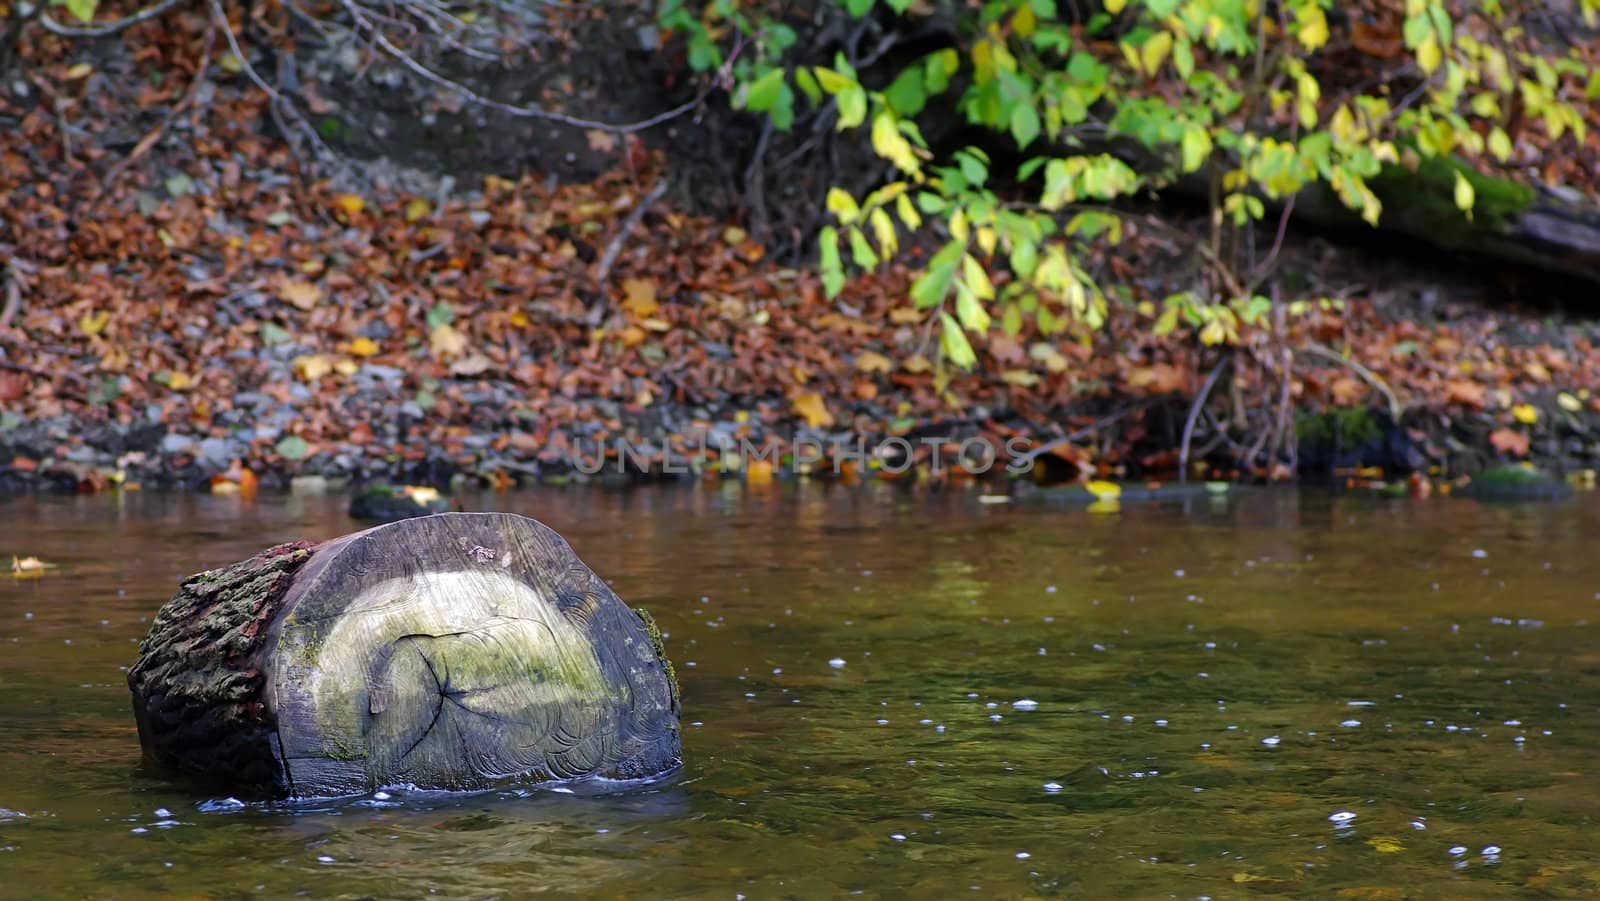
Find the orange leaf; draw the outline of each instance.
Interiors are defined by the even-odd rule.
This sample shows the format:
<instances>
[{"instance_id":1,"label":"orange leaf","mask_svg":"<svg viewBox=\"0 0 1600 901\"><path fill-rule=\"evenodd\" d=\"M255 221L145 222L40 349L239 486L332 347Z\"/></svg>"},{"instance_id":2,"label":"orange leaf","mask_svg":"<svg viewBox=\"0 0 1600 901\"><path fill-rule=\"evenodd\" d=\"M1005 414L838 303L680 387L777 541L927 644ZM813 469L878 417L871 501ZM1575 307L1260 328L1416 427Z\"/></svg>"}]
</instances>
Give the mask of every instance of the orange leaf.
<instances>
[{"instance_id":1,"label":"orange leaf","mask_svg":"<svg viewBox=\"0 0 1600 901\"><path fill-rule=\"evenodd\" d=\"M890 373L894 367L893 362L883 355L872 351L864 351L856 356L855 365L858 370L865 373Z\"/></svg>"},{"instance_id":2,"label":"orange leaf","mask_svg":"<svg viewBox=\"0 0 1600 901\"><path fill-rule=\"evenodd\" d=\"M334 206L348 217L353 217L363 211L365 203L364 199L358 195L347 193L335 197Z\"/></svg>"},{"instance_id":3,"label":"orange leaf","mask_svg":"<svg viewBox=\"0 0 1600 901\"><path fill-rule=\"evenodd\" d=\"M835 420L827 408L822 396L817 393L807 393L793 397L792 404L794 412L803 418L811 428L832 426Z\"/></svg>"},{"instance_id":4,"label":"orange leaf","mask_svg":"<svg viewBox=\"0 0 1600 901\"><path fill-rule=\"evenodd\" d=\"M302 310L310 311L323 299L323 291L313 283L304 280L294 279L283 282L278 291L279 298Z\"/></svg>"},{"instance_id":5,"label":"orange leaf","mask_svg":"<svg viewBox=\"0 0 1600 901\"><path fill-rule=\"evenodd\" d=\"M622 306L639 318L651 317L660 309L656 297L656 286L652 280L641 278L628 278L622 283L625 296Z\"/></svg>"},{"instance_id":6,"label":"orange leaf","mask_svg":"<svg viewBox=\"0 0 1600 901\"><path fill-rule=\"evenodd\" d=\"M1519 457L1526 456L1529 450L1530 440L1527 434L1508 428L1501 428L1491 433L1489 437L1490 444L1501 453Z\"/></svg>"},{"instance_id":7,"label":"orange leaf","mask_svg":"<svg viewBox=\"0 0 1600 901\"><path fill-rule=\"evenodd\" d=\"M358 337L349 343L348 351L351 355L364 358L373 356L381 351L379 345L371 339L366 337Z\"/></svg>"},{"instance_id":8,"label":"orange leaf","mask_svg":"<svg viewBox=\"0 0 1600 901\"><path fill-rule=\"evenodd\" d=\"M1330 394L1335 404L1346 407L1353 406L1360 402L1366 394L1366 387L1361 381L1352 376L1345 375L1335 380L1329 387Z\"/></svg>"},{"instance_id":9,"label":"orange leaf","mask_svg":"<svg viewBox=\"0 0 1600 901\"><path fill-rule=\"evenodd\" d=\"M1485 390L1483 386L1474 382L1460 381L1452 381L1447 384L1446 389L1447 402L1475 408L1481 408L1485 400Z\"/></svg>"}]
</instances>

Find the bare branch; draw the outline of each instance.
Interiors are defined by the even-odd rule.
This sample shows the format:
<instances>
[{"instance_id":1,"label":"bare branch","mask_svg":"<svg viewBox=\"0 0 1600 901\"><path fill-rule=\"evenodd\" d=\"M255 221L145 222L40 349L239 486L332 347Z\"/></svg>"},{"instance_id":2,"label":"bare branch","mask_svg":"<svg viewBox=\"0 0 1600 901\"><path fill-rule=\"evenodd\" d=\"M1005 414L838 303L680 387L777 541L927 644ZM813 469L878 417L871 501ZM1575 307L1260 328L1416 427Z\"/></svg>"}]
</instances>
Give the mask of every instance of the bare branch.
<instances>
[{"instance_id":1,"label":"bare branch","mask_svg":"<svg viewBox=\"0 0 1600 901\"><path fill-rule=\"evenodd\" d=\"M1223 370L1232 362L1234 358L1230 355L1225 357L1213 368L1195 398L1187 417L1181 443L1179 467L1179 481L1182 485L1187 480L1189 456L1194 430L1198 417Z\"/></svg>"},{"instance_id":2,"label":"bare branch","mask_svg":"<svg viewBox=\"0 0 1600 901\"><path fill-rule=\"evenodd\" d=\"M648 208L665 194L668 186L667 180L662 179L639 202L625 219L618 233L609 243L601 259L595 278L596 284L603 288L609 276L624 242L643 217Z\"/></svg>"},{"instance_id":3,"label":"bare branch","mask_svg":"<svg viewBox=\"0 0 1600 901\"><path fill-rule=\"evenodd\" d=\"M63 25L57 22L47 13L40 15L40 22L49 32L66 37L102 37L116 34L132 26L157 17L177 6L185 0L160 0L162 1L125 18L100 25L78 26Z\"/></svg>"},{"instance_id":4,"label":"bare branch","mask_svg":"<svg viewBox=\"0 0 1600 901\"><path fill-rule=\"evenodd\" d=\"M464 85L429 68L392 42L382 31L372 24L353 0L343 0L343 4L356 22L357 27L366 30L374 43L412 73L437 86L451 91L477 105L518 117L535 118L562 123L573 127L615 133L631 133L641 131L678 117L699 105L709 91L705 89L694 98L667 111L637 122L617 124L585 119L533 106L521 106L502 102L485 96Z\"/></svg>"},{"instance_id":5,"label":"bare branch","mask_svg":"<svg viewBox=\"0 0 1600 901\"><path fill-rule=\"evenodd\" d=\"M131 152L113 165L107 173L103 183L109 196L109 188L127 167L144 155L155 145L183 112L193 105L203 87L210 61L216 30L214 24L206 30L201 56L191 85L186 93L170 110L159 125L141 139Z\"/></svg>"},{"instance_id":6,"label":"bare branch","mask_svg":"<svg viewBox=\"0 0 1600 901\"><path fill-rule=\"evenodd\" d=\"M1398 424L1405 409L1387 383L1365 366L1352 358L1346 357L1320 344L1313 343L1296 349L1295 353L1308 353L1334 363L1348 367L1372 387L1380 392L1388 402L1390 414L1394 423Z\"/></svg>"},{"instance_id":7,"label":"bare branch","mask_svg":"<svg viewBox=\"0 0 1600 901\"><path fill-rule=\"evenodd\" d=\"M243 70L249 79L268 96L271 108L276 116L286 109L304 135L307 143L324 159L338 159L300 111L257 72L242 49L220 0L208 0L214 21L222 31L233 54L240 62ZM288 130L280 122L280 126L285 132L285 138L293 142Z\"/></svg>"}]
</instances>

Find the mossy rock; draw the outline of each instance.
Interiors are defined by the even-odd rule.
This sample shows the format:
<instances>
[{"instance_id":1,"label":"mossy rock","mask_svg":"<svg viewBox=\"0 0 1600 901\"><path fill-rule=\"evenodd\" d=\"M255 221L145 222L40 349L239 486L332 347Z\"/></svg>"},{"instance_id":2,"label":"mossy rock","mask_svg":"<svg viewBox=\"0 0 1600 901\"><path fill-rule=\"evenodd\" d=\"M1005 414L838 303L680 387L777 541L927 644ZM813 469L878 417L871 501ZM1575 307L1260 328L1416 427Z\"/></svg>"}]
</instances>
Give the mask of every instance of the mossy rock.
<instances>
[{"instance_id":1,"label":"mossy rock","mask_svg":"<svg viewBox=\"0 0 1600 901\"><path fill-rule=\"evenodd\" d=\"M354 519L379 522L392 522L408 518L446 512L449 510L449 499L432 487L399 485L376 485L366 487L358 491L352 498L348 514Z\"/></svg>"},{"instance_id":2,"label":"mossy rock","mask_svg":"<svg viewBox=\"0 0 1600 901\"><path fill-rule=\"evenodd\" d=\"M1462 493L1471 498L1487 501L1552 500L1565 498L1571 494L1572 488L1563 481L1534 467L1523 465L1505 465L1486 470L1473 477Z\"/></svg>"}]
</instances>

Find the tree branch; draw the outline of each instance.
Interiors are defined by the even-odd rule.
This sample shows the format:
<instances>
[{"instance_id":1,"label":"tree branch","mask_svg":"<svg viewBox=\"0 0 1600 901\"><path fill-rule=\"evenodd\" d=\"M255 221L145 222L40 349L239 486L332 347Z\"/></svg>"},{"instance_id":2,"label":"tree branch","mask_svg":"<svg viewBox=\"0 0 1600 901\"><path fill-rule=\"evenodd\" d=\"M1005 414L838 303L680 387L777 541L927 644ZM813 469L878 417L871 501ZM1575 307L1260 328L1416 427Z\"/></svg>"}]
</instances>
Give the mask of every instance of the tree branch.
<instances>
[{"instance_id":1,"label":"tree branch","mask_svg":"<svg viewBox=\"0 0 1600 901\"><path fill-rule=\"evenodd\" d=\"M510 104L487 97L462 84L427 67L393 42L373 24L353 0L343 0L343 5L355 21L357 28L366 32L375 44L405 68L429 83L453 92L477 105L514 116L552 121L579 128L615 133L631 133L644 130L678 117L699 105L714 86L715 80L690 100L667 111L637 122L618 124L586 119L552 111L539 107ZM724 69L728 69L738 50L724 64Z\"/></svg>"},{"instance_id":2,"label":"tree branch","mask_svg":"<svg viewBox=\"0 0 1600 901\"><path fill-rule=\"evenodd\" d=\"M125 18L100 25L78 26L63 25L57 22L47 13L40 14L40 23L49 31L57 35L67 37L102 37L116 34L132 26L157 17L177 6L185 0L160 0L162 1ZM44 0L37 0L42 7Z\"/></svg>"}]
</instances>

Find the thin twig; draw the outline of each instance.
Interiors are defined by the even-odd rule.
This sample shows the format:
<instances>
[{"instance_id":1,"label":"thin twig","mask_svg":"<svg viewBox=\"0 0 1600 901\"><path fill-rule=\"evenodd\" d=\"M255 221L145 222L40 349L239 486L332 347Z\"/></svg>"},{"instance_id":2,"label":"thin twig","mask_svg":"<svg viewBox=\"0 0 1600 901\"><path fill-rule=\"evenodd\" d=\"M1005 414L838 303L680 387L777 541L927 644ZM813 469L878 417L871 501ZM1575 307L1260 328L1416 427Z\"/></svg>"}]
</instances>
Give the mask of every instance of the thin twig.
<instances>
[{"instance_id":1,"label":"thin twig","mask_svg":"<svg viewBox=\"0 0 1600 901\"><path fill-rule=\"evenodd\" d=\"M0 368L36 375L48 379L61 378L82 385L87 385L88 381L83 377L66 369L43 369L0 359Z\"/></svg>"},{"instance_id":2,"label":"thin twig","mask_svg":"<svg viewBox=\"0 0 1600 901\"><path fill-rule=\"evenodd\" d=\"M1269 464L1278 458L1284 444L1284 440L1289 431L1289 426L1292 413L1291 398L1292 384L1292 353L1287 347L1281 349L1279 365L1281 375L1280 392L1278 409L1274 424L1271 444L1268 451Z\"/></svg>"},{"instance_id":3,"label":"thin twig","mask_svg":"<svg viewBox=\"0 0 1600 901\"><path fill-rule=\"evenodd\" d=\"M667 180L663 177L638 203L626 218L618 232L608 244L596 272L595 282L597 286L603 289L625 241L641 220L648 208L666 193L668 186Z\"/></svg>"},{"instance_id":4,"label":"thin twig","mask_svg":"<svg viewBox=\"0 0 1600 901\"><path fill-rule=\"evenodd\" d=\"M1269 274L1282 247L1285 237L1288 223L1292 215L1298 194L1290 196L1280 214L1280 219L1273 244L1266 258L1255 268L1246 296L1252 295Z\"/></svg>"},{"instance_id":5,"label":"thin twig","mask_svg":"<svg viewBox=\"0 0 1600 901\"><path fill-rule=\"evenodd\" d=\"M14 317L20 310L21 302L21 278L16 271L14 265L7 267L5 290L5 303L4 308L0 310L0 329L6 329Z\"/></svg>"},{"instance_id":6,"label":"thin twig","mask_svg":"<svg viewBox=\"0 0 1600 901\"><path fill-rule=\"evenodd\" d=\"M162 1L125 18L101 25L79 26L69 26L58 23L47 13L40 15L40 23L49 31L60 36L69 37L103 37L118 33L134 25L158 17L185 0L162 0Z\"/></svg>"},{"instance_id":7,"label":"thin twig","mask_svg":"<svg viewBox=\"0 0 1600 901\"><path fill-rule=\"evenodd\" d=\"M1391 416L1395 424L1399 424L1403 411L1403 406L1388 385L1372 371L1358 361L1344 356L1320 344L1310 344L1295 350L1300 353L1308 353L1345 366L1350 368L1365 381L1384 396L1388 402Z\"/></svg>"},{"instance_id":8,"label":"thin twig","mask_svg":"<svg viewBox=\"0 0 1600 901\"><path fill-rule=\"evenodd\" d=\"M767 214L764 193L761 165L767 150L774 127L772 119L768 117L763 125L762 131L744 174L744 188L750 211L750 224L758 240L765 241L770 235L770 225Z\"/></svg>"},{"instance_id":9,"label":"thin twig","mask_svg":"<svg viewBox=\"0 0 1600 901\"><path fill-rule=\"evenodd\" d=\"M1069 434L1059 437L1014 458L1011 462L1011 466L1021 466L1029 464L1040 456L1066 444L1080 440L1118 421L1148 405L1148 400L1123 409L1098 420Z\"/></svg>"},{"instance_id":10,"label":"thin twig","mask_svg":"<svg viewBox=\"0 0 1600 901\"><path fill-rule=\"evenodd\" d=\"M427 67L396 45L373 24L352 0L344 0L343 5L356 21L357 27L367 31L375 44L403 66L428 82L451 91L478 105L514 116L549 120L575 127L614 133L632 133L647 129L683 115L701 103L719 79L710 81L694 98L667 111L637 122L617 124L585 119L532 106L521 106L494 100ZM733 62L734 53L724 64L725 69Z\"/></svg>"},{"instance_id":11,"label":"thin twig","mask_svg":"<svg viewBox=\"0 0 1600 901\"><path fill-rule=\"evenodd\" d=\"M1195 425L1201 410L1225 367L1233 361L1231 355L1218 362L1207 377L1195 399L1188 414L1183 432L1180 453L1179 484L1185 484L1187 477L1189 454Z\"/></svg>"},{"instance_id":12,"label":"thin twig","mask_svg":"<svg viewBox=\"0 0 1600 901\"><path fill-rule=\"evenodd\" d=\"M204 83L210 60L216 30L214 24L207 27L201 57L189 90L172 108L159 125L138 142L130 153L112 166L105 177L104 187L107 194L117 178L133 163L139 159L155 145L183 112L193 105Z\"/></svg>"},{"instance_id":13,"label":"thin twig","mask_svg":"<svg viewBox=\"0 0 1600 901\"><path fill-rule=\"evenodd\" d=\"M251 81L269 97L269 106L276 118L280 117L282 110L286 109L292 114L311 147L324 159L334 159L334 155L300 111L275 88L266 82L249 61L240 44L220 0L209 0L213 18L223 32L232 53L239 60L243 70ZM293 147L293 140L287 128L280 121L279 126Z\"/></svg>"}]
</instances>

